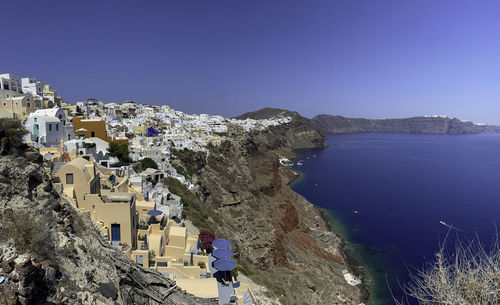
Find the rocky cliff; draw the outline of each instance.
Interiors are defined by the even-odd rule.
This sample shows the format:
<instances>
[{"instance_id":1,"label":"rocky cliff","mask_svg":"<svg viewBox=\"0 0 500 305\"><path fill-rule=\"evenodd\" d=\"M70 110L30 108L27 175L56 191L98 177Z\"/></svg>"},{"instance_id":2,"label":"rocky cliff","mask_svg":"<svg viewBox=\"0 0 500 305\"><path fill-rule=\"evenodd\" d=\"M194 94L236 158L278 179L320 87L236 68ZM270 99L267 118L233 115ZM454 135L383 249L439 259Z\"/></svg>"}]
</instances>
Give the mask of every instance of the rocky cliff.
<instances>
[{"instance_id":1,"label":"rocky cliff","mask_svg":"<svg viewBox=\"0 0 500 305\"><path fill-rule=\"evenodd\" d=\"M324 133L352 133L367 132L390 133L415 133L438 134L473 134L489 132L500 132L500 126L478 125L471 122L463 121L456 119L441 117L417 117L398 119L375 119L353 118L347 118L339 116L326 115L322 114L312 118L311 123Z\"/></svg>"},{"instance_id":2,"label":"rocky cliff","mask_svg":"<svg viewBox=\"0 0 500 305\"><path fill-rule=\"evenodd\" d=\"M175 287L174 283L158 273L144 270L115 248L109 246L91 225L88 219L61 197L57 185L52 183L44 167L39 153L22 144L20 138L23 134L18 121L0 121L0 202L0 304L218 304L213 300L198 299L184 293Z\"/></svg>"},{"instance_id":3,"label":"rocky cliff","mask_svg":"<svg viewBox=\"0 0 500 305\"><path fill-rule=\"evenodd\" d=\"M289 169L279 164L279 156L293 157L295 148L324 147L324 135L316 130L309 120L305 119L294 113L285 113L278 109L279 115L293 115L293 121L289 124L251 133L247 133L235 126L231 126L226 141L219 146L211 149L204 162L199 162L199 155L185 152L177 152L176 166L184 167L186 172L192 173L190 179L195 185L196 194L199 201L195 207L203 214L189 212L188 217L198 218L193 221L211 230L219 237L228 238L232 243L240 269L257 283L263 284L269 289L268 296L282 304L361 304L361 293L358 288L348 285L343 277L342 270L348 268L341 252L342 240L329 230L319 211L304 198L291 190L288 184L296 175ZM246 114L246 118L260 115Z\"/></svg>"}]
</instances>

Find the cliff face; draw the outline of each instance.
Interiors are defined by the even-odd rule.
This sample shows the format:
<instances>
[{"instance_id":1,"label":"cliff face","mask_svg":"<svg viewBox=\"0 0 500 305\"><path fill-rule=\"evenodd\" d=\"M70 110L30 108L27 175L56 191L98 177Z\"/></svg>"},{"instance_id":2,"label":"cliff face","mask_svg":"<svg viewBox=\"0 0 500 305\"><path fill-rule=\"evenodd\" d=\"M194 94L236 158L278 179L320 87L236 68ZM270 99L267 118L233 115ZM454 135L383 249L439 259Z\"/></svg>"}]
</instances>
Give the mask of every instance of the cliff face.
<instances>
[{"instance_id":1,"label":"cliff face","mask_svg":"<svg viewBox=\"0 0 500 305\"><path fill-rule=\"evenodd\" d=\"M344 299L346 304L359 304L361 298L359 289L348 285L343 277L342 271L346 266L340 249L342 242L340 238L329 231L319 212L304 198L291 190L287 184L296 176L291 170L280 165L279 156L294 156L293 148L324 147L324 136L312 127L309 121L297 116L292 123L249 134L233 126L227 141L209 152L206 163L191 177L196 186L197 194L203 203L201 207L207 214L209 225L216 235L231 240L236 258L250 278L268 288L270 296L282 304L334 304ZM179 162L185 166L193 161L179 154Z\"/></svg>"},{"instance_id":2,"label":"cliff face","mask_svg":"<svg viewBox=\"0 0 500 305\"><path fill-rule=\"evenodd\" d=\"M312 120L313 125L324 133L351 133L368 132L391 133L415 133L438 134L473 134L489 132L500 132L500 127L496 126L481 125L477 125L471 122L466 122L455 119L436 117L418 117L398 119L374 119L352 118L347 118L340 116L322 115L315 116Z\"/></svg>"},{"instance_id":3,"label":"cliff face","mask_svg":"<svg viewBox=\"0 0 500 305\"><path fill-rule=\"evenodd\" d=\"M0 284L0 304L195 304L218 304L213 300L198 299L184 293L174 287L174 283L158 273L144 270L118 250L108 245L92 226L86 217L60 196L60 189L52 183L42 164L42 159L38 152L20 144L18 123L3 122L8 128L0 132L0 273L9 281Z\"/></svg>"},{"instance_id":4,"label":"cliff face","mask_svg":"<svg viewBox=\"0 0 500 305\"><path fill-rule=\"evenodd\" d=\"M253 135L257 135L260 140L265 142L270 150L278 151L285 155L294 156L293 150L299 149L316 148L326 147L325 142L326 137L322 131L309 119L303 117L297 112L274 108L264 108L254 112L249 112L235 118L238 119L266 119L276 117L290 117L293 119L289 124L277 126Z\"/></svg>"}]
</instances>

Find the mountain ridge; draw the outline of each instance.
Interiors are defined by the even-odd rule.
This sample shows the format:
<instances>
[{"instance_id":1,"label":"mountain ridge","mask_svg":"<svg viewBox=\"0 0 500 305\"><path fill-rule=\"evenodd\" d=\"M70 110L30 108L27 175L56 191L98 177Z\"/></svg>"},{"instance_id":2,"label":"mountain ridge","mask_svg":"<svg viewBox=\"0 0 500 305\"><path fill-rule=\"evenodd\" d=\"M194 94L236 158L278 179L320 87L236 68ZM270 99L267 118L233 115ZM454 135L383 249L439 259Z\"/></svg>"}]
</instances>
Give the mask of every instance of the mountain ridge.
<instances>
[{"instance_id":1,"label":"mountain ridge","mask_svg":"<svg viewBox=\"0 0 500 305\"><path fill-rule=\"evenodd\" d=\"M388 118L380 119L352 118L344 117L339 115L319 114L311 119L305 118L295 111L291 111L277 108L266 107L253 112L248 112L237 117L237 119L268 119L281 116L289 116L296 120L310 123L319 131L324 134L353 133L371 132L382 133L411 133L434 134L467 134L490 133L500 133L500 126L480 124L448 117L444 116L419 116L404 118Z\"/></svg>"}]
</instances>

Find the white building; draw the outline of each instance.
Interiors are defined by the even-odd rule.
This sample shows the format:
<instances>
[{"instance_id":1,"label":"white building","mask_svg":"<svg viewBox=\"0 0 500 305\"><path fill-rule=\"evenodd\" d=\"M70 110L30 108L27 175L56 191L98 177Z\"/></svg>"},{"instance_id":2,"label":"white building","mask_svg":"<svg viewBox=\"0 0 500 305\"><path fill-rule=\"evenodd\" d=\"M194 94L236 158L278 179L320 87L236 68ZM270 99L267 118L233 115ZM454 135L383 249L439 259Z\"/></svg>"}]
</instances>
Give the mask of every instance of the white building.
<instances>
[{"instance_id":1,"label":"white building","mask_svg":"<svg viewBox=\"0 0 500 305\"><path fill-rule=\"evenodd\" d=\"M27 94L31 94L32 96L37 97L35 96L43 97L43 94L45 83L41 82L36 79L32 78L22 78L21 81L22 89L23 93Z\"/></svg>"},{"instance_id":2,"label":"white building","mask_svg":"<svg viewBox=\"0 0 500 305\"><path fill-rule=\"evenodd\" d=\"M63 110L55 106L54 108L37 110L28 116L25 125L26 129L30 132L30 140L40 146L50 147L59 145L61 140L66 141L73 139L75 135L74 133L73 126L67 123L65 114Z\"/></svg>"},{"instance_id":3,"label":"white building","mask_svg":"<svg viewBox=\"0 0 500 305\"><path fill-rule=\"evenodd\" d=\"M83 139L73 139L69 141L64 142L65 151L69 152L74 151L78 155L84 155L91 154L96 162L100 163L104 160L109 160L107 149L108 149L109 145L107 142L95 137Z\"/></svg>"},{"instance_id":4,"label":"white building","mask_svg":"<svg viewBox=\"0 0 500 305\"><path fill-rule=\"evenodd\" d=\"M21 78L13 74L8 73L6 74L0 74L0 99L4 99L23 95Z\"/></svg>"}]
</instances>

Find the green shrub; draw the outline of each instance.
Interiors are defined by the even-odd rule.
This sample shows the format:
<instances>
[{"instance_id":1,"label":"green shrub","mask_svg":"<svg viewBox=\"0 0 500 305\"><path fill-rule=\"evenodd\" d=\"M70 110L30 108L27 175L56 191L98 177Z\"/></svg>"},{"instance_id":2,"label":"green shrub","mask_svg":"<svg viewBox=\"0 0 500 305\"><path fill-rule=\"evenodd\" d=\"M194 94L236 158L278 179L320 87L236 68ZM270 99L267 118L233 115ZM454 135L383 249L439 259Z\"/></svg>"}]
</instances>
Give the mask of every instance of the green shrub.
<instances>
[{"instance_id":1,"label":"green shrub","mask_svg":"<svg viewBox=\"0 0 500 305\"><path fill-rule=\"evenodd\" d=\"M210 218L216 217L216 213L209 209L208 210L206 205L198 199L196 195L185 187L181 182L176 179L171 177L166 177L163 182L173 194L181 197L181 201L183 208L181 216L183 219L187 219L191 221L194 225L202 231L214 231L214 225Z\"/></svg>"},{"instance_id":2,"label":"green shrub","mask_svg":"<svg viewBox=\"0 0 500 305\"><path fill-rule=\"evenodd\" d=\"M141 160L139 160L140 164L141 162L142 170L144 170L148 168L158 169L158 165L157 164L153 159L149 158L145 158Z\"/></svg>"},{"instance_id":3,"label":"green shrub","mask_svg":"<svg viewBox=\"0 0 500 305\"><path fill-rule=\"evenodd\" d=\"M163 217L161 221L160 228L162 230L166 227L168 220L168 218L167 217Z\"/></svg>"},{"instance_id":4,"label":"green shrub","mask_svg":"<svg viewBox=\"0 0 500 305\"><path fill-rule=\"evenodd\" d=\"M239 273L241 272L243 274L247 275L247 273L245 269L242 265L238 264L235 269L232 270L232 274L237 281Z\"/></svg>"},{"instance_id":5,"label":"green shrub","mask_svg":"<svg viewBox=\"0 0 500 305\"><path fill-rule=\"evenodd\" d=\"M120 144L116 142L110 142L109 145L108 150L109 156L116 157L118 158L120 162L131 162L131 160L129 157L129 152L128 145L126 144Z\"/></svg>"},{"instance_id":6,"label":"green shrub","mask_svg":"<svg viewBox=\"0 0 500 305\"><path fill-rule=\"evenodd\" d=\"M149 265L151 266L155 266L155 263L154 258L156 257L155 252L154 250L150 250L149 252L148 250L148 255Z\"/></svg>"}]
</instances>

